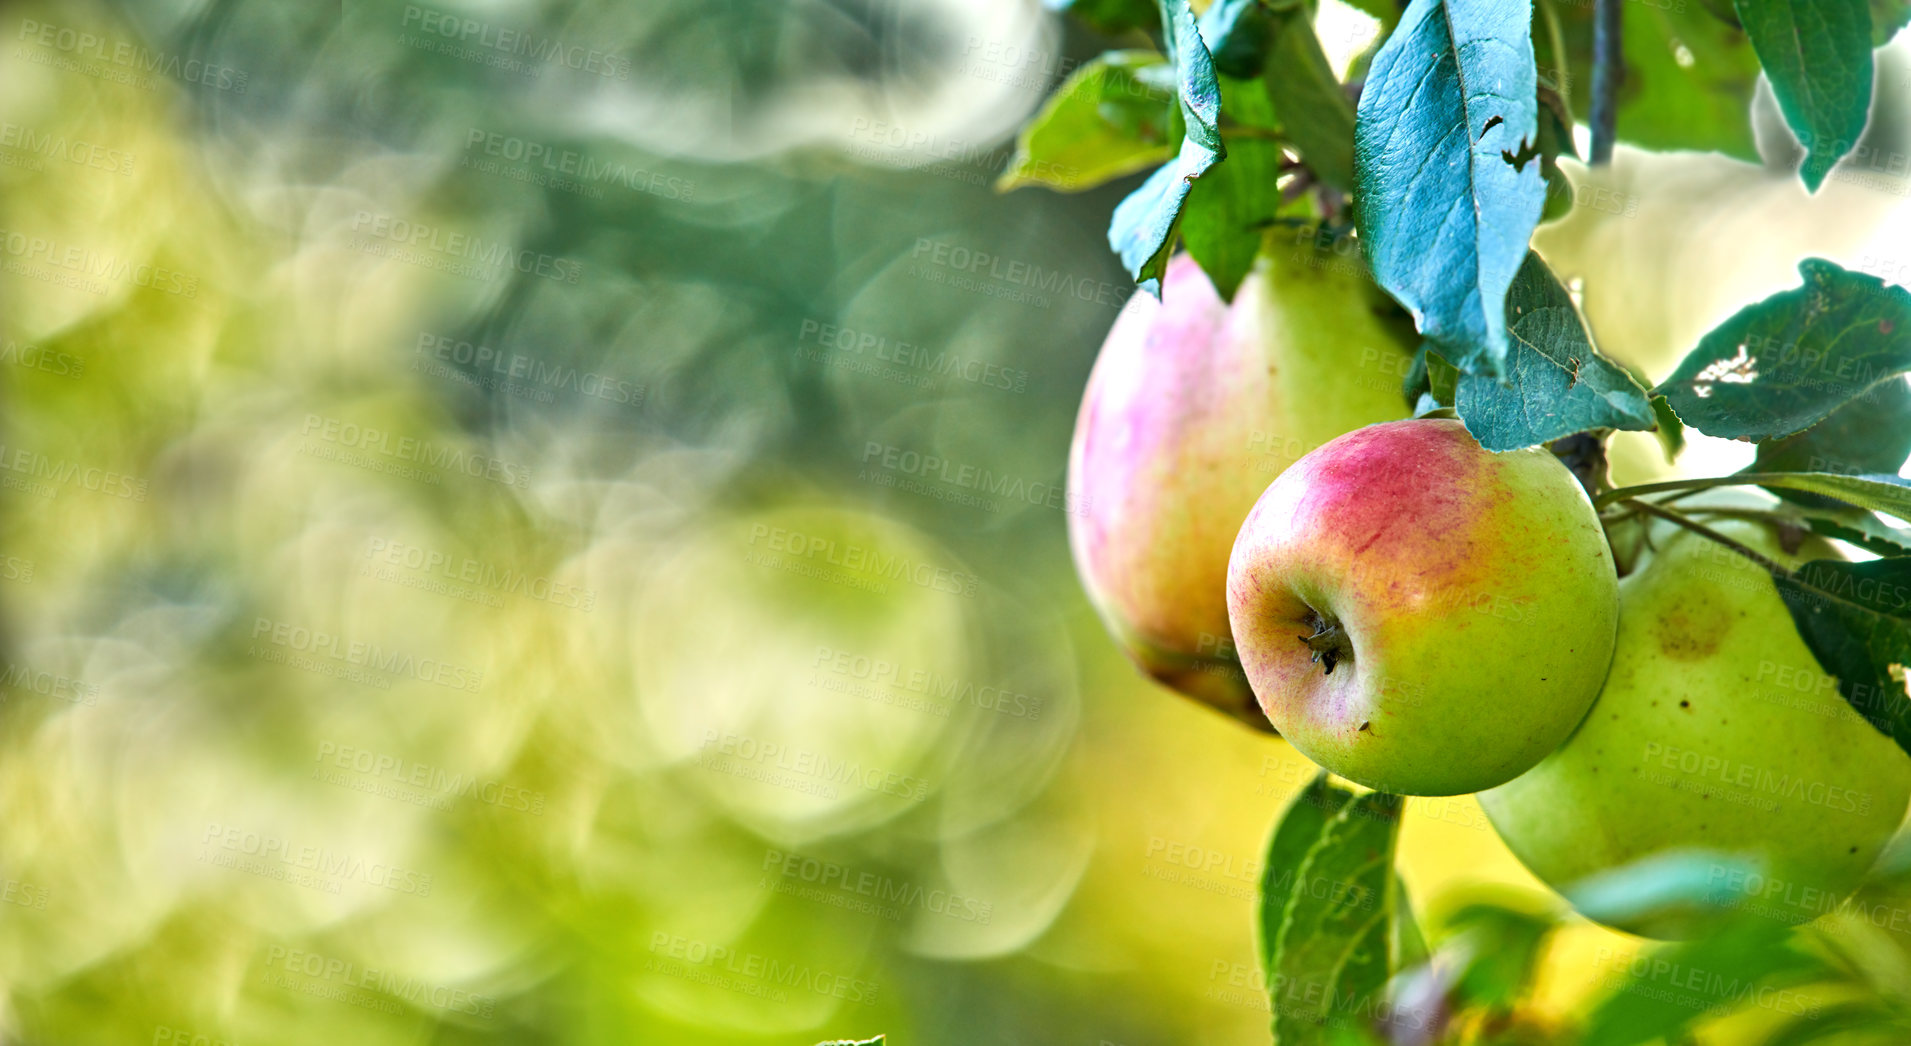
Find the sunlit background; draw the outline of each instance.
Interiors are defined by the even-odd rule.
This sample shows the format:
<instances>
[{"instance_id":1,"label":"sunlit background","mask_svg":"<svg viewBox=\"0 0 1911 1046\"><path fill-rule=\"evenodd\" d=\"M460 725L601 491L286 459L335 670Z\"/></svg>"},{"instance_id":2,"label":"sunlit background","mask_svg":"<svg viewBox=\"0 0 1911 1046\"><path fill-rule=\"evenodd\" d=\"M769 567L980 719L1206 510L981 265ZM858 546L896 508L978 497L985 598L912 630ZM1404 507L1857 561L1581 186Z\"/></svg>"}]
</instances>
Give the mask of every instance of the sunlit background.
<instances>
[{"instance_id":1,"label":"sunlit background","mask_svg":"<svg viewBox=\"0 0 1911 1046\"><path fill-rule=\"evenodd\" d=\"M1026 0L249 2L65 0L0 6L0 1025L19 1043L807 1043L886 1032L895 1045L1266 1043L1268 1016L1249 921L1266 828L1313 769L1287 747L1147 684L1124 661L1081 595L1067 555L1064 464L1076 403L1095 350L1131 286L1104 243L1107 216L1133 180L1076 196L992 189L1019 125L1061 77L1111 42ZM1612 190L1539 238L1611 352L1657 373L1735 307L1784 286L1807 251L1900 279L1903 192L1847 178L1808 203L1793 178L1734 160L1626 154ZM1422 906L1484 881L1538 892L1466 797L1410 802L1402 867ZM1542 997L1564 1013L1622 965L1632 940L1583 925L1557 942ZM1343 63L1372 39L1372 20L1325 0L1320 36ZM1623 479L1666 470L1644 436L1616 452ZM1736 467L1750 450L1704 445L1681 468Z\"/></svg>"}]
</instances>

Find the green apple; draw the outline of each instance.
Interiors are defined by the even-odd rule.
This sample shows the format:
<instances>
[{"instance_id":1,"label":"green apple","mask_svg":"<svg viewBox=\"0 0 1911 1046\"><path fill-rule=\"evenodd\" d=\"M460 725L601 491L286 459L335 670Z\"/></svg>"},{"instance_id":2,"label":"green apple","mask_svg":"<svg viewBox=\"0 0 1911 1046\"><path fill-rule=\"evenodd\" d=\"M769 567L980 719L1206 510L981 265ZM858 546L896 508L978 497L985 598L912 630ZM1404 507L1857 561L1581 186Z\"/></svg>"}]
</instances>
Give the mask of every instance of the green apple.
<instances>
[{"instance_id":1,"label":"green apple","mask_svg":"<svg viewBox=\"0 0 1911 1046\"><path fill-rule=\"evenodd\" d=\"M1270 480L1307 451L1346 431L1406 414L1401 385L1411 359L1399 333L1388 325L1372 284L1359 276L1359 264L1316 249L1312 238L1277 232L1230 304L1223 302L1199 266L1185 254L1169 262L1160 302L1145 293L1132 297L1110 331L1088 381L1073 437L1068 474L1071 548L1084 586L1109 630L1141 669L1163 683L1263 729L1268 728L1238 667L1229 635L1225 591L1228 556L1241 522Z\"/></svg>"},{"instance_id":2,"label":"green apple","mask_svg":"<svg viewBox=\"0 0 1911 1046\"><path fill-rule=\"evenodd\" d=\"M1612 655L1618 612L1614 564L1599 520L1579 483L1551 453L1537 448L1498 454L1485 451L1457 420L1422 419L1375 425L1336 439L1305 457L1271 484L1250 513L1234 546L1228 579L1229 616L1247 675L1271 723L1299 750L1331 772L1377 789L1412 795L1451 795L1491 788L1527 771L1567 738L1600 691Z\"/></svg>"},{"instance_id":3,"label":"green apple","mask_svg":"<svg viewBox=\"0 0 1911 1046\"><path fill-rule=\"evenodd\" d=\"M1898 827L1911 797L1911 758L1854 712L1800 638L1768 574L1748 559L1707 538L1657 523L1651 534L1656 550L1620 584L1621 613L1617 648L1608 681L1588 717L1566 744L1525 775L1478 797L1489 818L1513 852L1537 877L1558 888L1654 855L1693 850L1733 855L1759 871L1749 877L1735 861L1716 865L1721 893L1742 894L1746 907L1791 925L1826 912L1853 889ZM1808 538L1790 555L1766 525L1745 520L1711 519L1708 526L1786 565L1838 554L1821 539ZM1682 931L1662 919L1618 927L1655 936L1679 936Z\"/></svg>"}]
</instances>

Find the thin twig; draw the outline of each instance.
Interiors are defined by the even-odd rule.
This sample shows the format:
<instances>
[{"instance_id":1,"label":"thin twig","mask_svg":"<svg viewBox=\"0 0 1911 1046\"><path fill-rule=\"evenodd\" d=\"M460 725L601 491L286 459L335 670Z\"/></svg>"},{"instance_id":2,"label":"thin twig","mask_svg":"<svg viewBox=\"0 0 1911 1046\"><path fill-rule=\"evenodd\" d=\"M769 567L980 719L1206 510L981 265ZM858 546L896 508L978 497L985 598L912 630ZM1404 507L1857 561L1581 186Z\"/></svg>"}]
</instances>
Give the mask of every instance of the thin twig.
<instances>
[{"instance_id":1,"label":"thin twig","mask_svg":"<svg viewBox=\"0 0 1911 1046\"><path fill-rule=\"evenodd\" d=\"M1590 162L1596 166L1610 162L1615 140L1617 93L1624 75L1622 37L1622 0L1595 0L1592 90L1590 106L1591 139Z\"/></svg>"},{"instance_id":2,"label":"thin twig","mask_svg":"<svg viewBox=\"0 0 1911 1046\"><path fill-rule=\"evenodd\" d=\"M1594 499L1595 508L1602 508L1614 502L1638 497L1642 495L1670 491L1683 491L1690 493L1703 489L1724 486L1756 486L1766 479L1779 474L1745 472L1716 477L1692 478L1665 481L1617 488L1605 492Z\"/></svg>"},{"instance_id":3,"label":"thin twig","mask_svg":"<svg viewBox=\"0 0 1911 1046\"><path fill-rule=\"evenodd\" d=\"M1743 544L1681 513L1639 499L1630 499L1627 504L1636 506L1645 513L1665 520L1722 545L1734 552L1751 560L1775 575L1788 578L1794 575L1790 569Z\"/></svg>"}]
</instances>

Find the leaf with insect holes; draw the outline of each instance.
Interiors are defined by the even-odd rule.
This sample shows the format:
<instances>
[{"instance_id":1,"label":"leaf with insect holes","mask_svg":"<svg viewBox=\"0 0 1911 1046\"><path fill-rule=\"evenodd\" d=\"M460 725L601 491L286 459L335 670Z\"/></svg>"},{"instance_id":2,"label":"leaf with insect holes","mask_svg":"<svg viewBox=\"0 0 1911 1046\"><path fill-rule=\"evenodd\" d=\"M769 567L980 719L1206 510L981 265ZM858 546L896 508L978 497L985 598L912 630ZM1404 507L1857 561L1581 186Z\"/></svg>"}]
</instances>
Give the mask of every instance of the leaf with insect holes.
<instances>
[{"instance_id":1,"label":"leaf with insect holes","mask_svg":"<svg viewBox=\"0 0 1911 1046\"><path fill-rule=\"evenodd\" d=\"M1664 395L1685 424L1711 436L1762 441L1790 435L1808 428L1880 382L1911 369L1911 293L1867 274L1848 271L1828 260L1813 258L1799 263L1802 285L1746 307L1711 331L1654 393Z\"/></svg>"},{"instance_id":2,"label":"leaf with insect holes","mask_svg":"<svg viewBox=\"0 0 1911 1046\"><path fill-rule=\"evenodd\" d=\"M1323 771L1289 806L1269 845L1261 899L1262 942L1276 1046L1310 1046L1327 1043L1332 1029L1372 1009L1394 968L1393 952L1398 945L1394 906L1402 895L1394 887L1393 859L1403 799L1386 793L1355 794L1333 785Z\"/></svg>"},{"instance_id":3,"label":"leaf with insect holes","mask_svg":"<svg viewBox=\"0 0 1911 1046\"><path fill-rule=\"evenodd\" d=\"M1084 190L1159 163L1173 154L1169 113L1175 103L1173 69L1161 55L1148 50L1108 51L1070 75L1018 135L1016 153L996 184L998 192L1036 184L1064 191Z\"/></svg>"},{"instance_id":4,"label":"leaf with insect holes","mask_svg":"<svg viewBox=\"0 0 1911 1046\"><path fill-rule=\"evenodd\" d=\"M1734 0L1733 6L1772 85L1779 107L1798 140L1807 146L1807 155L1799 173L1808 190L1815 192L1841 157L1850 151L1864 131L1870 107L1873 82L1871 16L1866 0Z\"/></svg>"},{"instance_id":5,"label":"leaf with insect holes","mask_svg":"<svg viewBox=\"0 0 1911 1046\"><path fill-rule=\"evenodd\" d=\"M1355 145L1357 221L1375 279L1411 312L1420 330L1462 373L1500 376L1510 349L1504 301L1527 253L1544 202L1545 184L1536 157L1539 121L1530 0L1414 0L1373 60L1358 107Z\"/></svg>"},{"instance_id":6,"label":"leaf with insect holes","mask_svg":"<svg viewBox=\"0 0 1911 1046\"><path fill-rule=\"evenodd\" d=\"M1209 54L1197 28L1188 0L1160 0L1165 35L1176 71L1178 105L1185 131L1175 158L1162 166L1115 208L1107 239L1138 286L1158 296L1159 286L1192 183L1225 156L1219 129L1221 111L1220 90Z\"/></svg>"},{"instance_id":7,"label":"leaf with insect holes","mask_svg":"<svg viewBox=\"0 0 1911 1046\"><path fill-rule=\"evenodd\" d=\"M1907 698L1905 669L1911 665L1911 557L1894 557L1859 563L1840 560L1814 560L1801 565L1788 576L1774 574L1775 583L1804 641L1824 670L1838 679L1840 692L1857 712L1906 751L1911 753L1911 699Z\"/></svg>"},{"instance_id":8,"label":"leaf with insect holes","mask_svg":"<svg viewBox=\"0 0 1911 1046\"><path fill-rule=\"evenodd\" d=\"M1479 374L1460 375L1455 408L1471 434L1489 451L1505 451L1534 446L1581 432L1601 428L1645 431L1657 422L1645 391L1624 368L1596 352L1568 293L1536 253L1529 253L1506 298L1507 325L1511 340L1502 380Z\"/></svg>"}]
</instances>

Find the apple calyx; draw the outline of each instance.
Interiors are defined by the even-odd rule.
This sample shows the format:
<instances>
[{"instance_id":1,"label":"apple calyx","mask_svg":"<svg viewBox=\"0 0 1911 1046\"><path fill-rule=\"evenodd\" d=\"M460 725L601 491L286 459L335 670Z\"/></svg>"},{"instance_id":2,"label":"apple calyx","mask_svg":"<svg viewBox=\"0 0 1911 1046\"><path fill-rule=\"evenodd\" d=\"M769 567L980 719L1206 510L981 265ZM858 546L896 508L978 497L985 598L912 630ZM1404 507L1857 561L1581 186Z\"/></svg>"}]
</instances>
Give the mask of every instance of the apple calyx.
<instances>
[{"instance_id":1,"label":"apple calyx","mask_svg":"<svg viewBox=\"0 0 1911 1046\"><path fill-rule=\"evenodd\" d=\"M1323 675L1330 675L1341 659L1351 659L1353 652L1351 642L1338 622L1310 608L1306 622L1313 630L1312 634L1296 637L1313 652L1312 662L1323 665Z\"/></svg>"}]
</instances>

